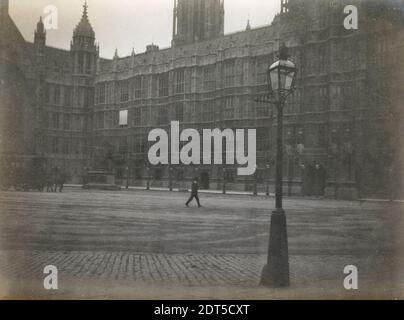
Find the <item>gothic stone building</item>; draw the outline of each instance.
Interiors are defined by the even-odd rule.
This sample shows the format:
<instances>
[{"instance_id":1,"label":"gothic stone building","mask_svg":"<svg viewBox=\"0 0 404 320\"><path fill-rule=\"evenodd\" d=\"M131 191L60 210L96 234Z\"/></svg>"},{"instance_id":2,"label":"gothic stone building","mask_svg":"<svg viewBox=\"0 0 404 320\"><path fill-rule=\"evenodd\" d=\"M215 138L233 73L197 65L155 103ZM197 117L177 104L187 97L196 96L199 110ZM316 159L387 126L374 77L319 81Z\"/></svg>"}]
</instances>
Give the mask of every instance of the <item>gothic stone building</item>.
<instances>
[{"instance_id":1,"label":"gothic stone building","mask_svg":"<svg viewBox=\"0 0 404 320\"><path fill-rule=\"evenodd\" d=\"M334 197L384 197L393 191L397 196L401 195L403 147L402 138L403 65L402 60L404 45L402 11L403 5L400 1L348 0L281 0L281 11L269 25L253 29L248 23L245 31L224 35L224 0L174 0L172 46L163 50L153 43L142 53L120 58L117 52L112 60L100 58L95 33L90 23L86 5L81 19L74 31L69 51L46 46L46 33L42 20L37 23L34 43L25 41L8 14L8 0L1 0L0 48L1 156L3 161L14 162L36 158L42 159L47 167L57 166L67 173L71 183L81 183L86 170L102 168L114 172L118 183L144 187L148 180L152 186L171 186L183 189L193 177L198 176L203 188L221 189L225 180L227 189L250 191L256 189L273 191L276 127L276 114L272 105L264 102L268 91L266 74L268 66L276 60L280 43L284 42L299 69L296 90L287 100L284 119L285 155L284 163L285 195L324 195ZM235 167L229 165L151 166L148 161L148 133L155 128L164 128L169 132L170 121L179 120L182 128L206 129L210 128L257 129L257 172L251 176L237 176ZM353 3L359 10L359 30L344 29L344 6Z\"/></svg>"}]
</instances>

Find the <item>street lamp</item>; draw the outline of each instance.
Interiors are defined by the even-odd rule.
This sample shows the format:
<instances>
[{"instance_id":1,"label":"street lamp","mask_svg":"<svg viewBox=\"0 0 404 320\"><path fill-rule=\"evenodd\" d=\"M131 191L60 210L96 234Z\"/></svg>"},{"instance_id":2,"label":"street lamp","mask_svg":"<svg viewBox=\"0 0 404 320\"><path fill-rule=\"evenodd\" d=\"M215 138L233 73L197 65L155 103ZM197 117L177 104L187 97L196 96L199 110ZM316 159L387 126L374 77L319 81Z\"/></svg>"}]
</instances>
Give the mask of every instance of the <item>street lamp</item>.
<instances>
[{"instance_id":1,"label":"street lamp","mask_svg":"<svg viewBox=\"0 0 404 320\"><path fill-rule=\"evenodd\" d=\"M147 171L147 184L146 189L149 190L150 190L150 169L148 165L146 169Z\"/></svg>"},{"instance_id":2,"label":"street lamp","mask_svg":"<svg viewBox=\"0 0 404 320\"><path fill-rule=\"evenodd\" d=\"M169 191L173 191L173 186L172 177L173 171L173 167L170 166L169 169Z\"/></svg>"},{"instance_id":3,"label":"street lamp","mask_svg":"<svg viewBox=\"0 0 404 320\"><path fill-rule=\"evenodd\" d=\"M226 168L222 168L223 179L222 182L223 180L222 187L222 193L225 194L226 194Z\"/></svg>"},{"instance_id":4,"label":"street lamp","mask_svg":"<svg viewBox=\"0 0 404 320\"><path fill-rule=\"evenodd\" d=\"M277 145L276 168L276 188L275 192L276 198L276 207L271 216L271 221L267 263L263 269L261 277L261 284L265 286L274 287L284 287L289 286L289 268L286 217L283 207L282 200L283 186L282 182L283 178L283 110L286 99L293 91L297 69L294 63L288 60L289 55L285 43L280 47L279 56L279 60L272 64L268 70L268 82L271 101L277 106Z\"/></svg>"},{"instance_id":5,"label":"street lamp","mask_svg":"<svg viewBox=\"0 0 404 320\"><path fill-rule=\"evenodd\" d=\"M258 167L259 166L255 165L254 182L254 190L253 195L256 196L258 195Z\"/></svg>"},{"instance_id":6,"label":"street lamp","mask_svg":"<svg viewBox=\"0 0 404 320\"><path fill-rule=\"evenodd\" d=\"M129 166L127 166L126 169L126 189L130 188L129 187L129 181L130 177Z\"/></svg>"},{"instance_id":7,"label":"street lamp","mask_svg":"<svg viewBox=\"0 0 404 320\"><path fill-rule=\"evenodd\" d=\"M266 166L267 171L266 169L266 196L269 196L269 186L270 170L270 166L268 163Z\"/></svg>"}]
</instances>

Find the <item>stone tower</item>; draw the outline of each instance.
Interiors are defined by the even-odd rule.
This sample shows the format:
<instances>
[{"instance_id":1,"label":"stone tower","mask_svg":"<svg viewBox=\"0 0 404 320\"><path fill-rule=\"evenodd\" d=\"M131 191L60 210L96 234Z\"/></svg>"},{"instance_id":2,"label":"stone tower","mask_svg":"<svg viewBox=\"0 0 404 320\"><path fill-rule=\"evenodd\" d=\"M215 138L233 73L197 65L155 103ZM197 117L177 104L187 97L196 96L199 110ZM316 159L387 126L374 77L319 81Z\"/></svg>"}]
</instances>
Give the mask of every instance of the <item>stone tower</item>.
<instances>
[{"instance_id":1,"label":"stone tower","mask_svg":"<svg viewBox=\"0 0 404 320\"><path fill-rule=\"evenodd\" d=\"M201 41L213 39L222 36L224 33L224 0L174 0L173 29L173 38L172 45L177 46L186 44L190 44Z\"/></svg>"},{"instance_id":2,"label":"stone tower","mask_svg":"<svg viewBox=\"0 0 404 320\"><path fill-rule=\"evenodd\" d=\"M38 23L37 22L37 27L35 31L34 38L34 40L35 48L39 50L43 50L46 44L46 33L44 25L42 19L42 17L40 17L40 19Z\"/></svg>"},{"instance_id":3,"label":"stone tower","mask_svg":"<svg viewBox=\"0 0 404 320\"><path fill-rule=\"evenodd\" d=\"M96 64L98 56L98 48L95 43L95 33L89 21L88 16L88 8L87 3L85 3L83 12L81 20L74 30L73 35L73 39L71 43L71 49L73 61L73 74L83 76L92 76L95 74Z\"/></svg>"},{"instance_id":4,"label":"stone tower","mask_svg":"<svg viewBox=\"0 0 404 320\"><path fill-rule=\"evenodd\" d=\"M35 95L36 99L35 104L36 107L35 112L35 121L33 126L35 138L34 151L36 155L43 155L46 151L46 127L47 129L46 112L44 106L46 102L46 62L45 50L46 46L46 33L42 17L40 17L34 35L35 68Z\"/></svg>"},{"instance_id":5,"label":"stone tower","mask_svg":"<svg viewBox=\"0 0 404 320\"><path fill-rule=\"evenodd\" d=\"M95 42L95 33L90 23L88 16L88 7L85 1L82 17L80 21L74 30L71 45L71 56L72 88L72 107L76 110L74 115L71 115L71 119L75 117L80 126L76 128L75 137L81 141L75 141L75 139L70 142L70 149L69 153L74 155L86 154L91 140L92 125L91 120L91 116L94 106L94 87L99 55L99 50L98 46Z\"/></svg>"}]
</instances>

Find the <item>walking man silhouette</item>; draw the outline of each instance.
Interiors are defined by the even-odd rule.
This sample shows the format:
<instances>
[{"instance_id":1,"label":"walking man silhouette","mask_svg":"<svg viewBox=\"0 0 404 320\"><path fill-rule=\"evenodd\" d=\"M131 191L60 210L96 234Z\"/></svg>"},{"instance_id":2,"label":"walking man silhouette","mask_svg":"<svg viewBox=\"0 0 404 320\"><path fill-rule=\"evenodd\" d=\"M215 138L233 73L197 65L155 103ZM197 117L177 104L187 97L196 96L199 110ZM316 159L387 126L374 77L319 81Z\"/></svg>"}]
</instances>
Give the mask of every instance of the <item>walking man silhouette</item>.
<instances>
[{"instance_id":1,"label":"walking man silhouette","mask_svg":"<svg viewBox=\"0 0 404 320\"><path fill-rule=\"evenodd\" d=\"M191 195L187 202L186 201L186 206L188 207L191 201L195 198L197 202L198 206L198 207L202 207L200 203L199 196L198 197L199 185L196 177L193 181L191 189Z\"/></svg>"}]
</instances>

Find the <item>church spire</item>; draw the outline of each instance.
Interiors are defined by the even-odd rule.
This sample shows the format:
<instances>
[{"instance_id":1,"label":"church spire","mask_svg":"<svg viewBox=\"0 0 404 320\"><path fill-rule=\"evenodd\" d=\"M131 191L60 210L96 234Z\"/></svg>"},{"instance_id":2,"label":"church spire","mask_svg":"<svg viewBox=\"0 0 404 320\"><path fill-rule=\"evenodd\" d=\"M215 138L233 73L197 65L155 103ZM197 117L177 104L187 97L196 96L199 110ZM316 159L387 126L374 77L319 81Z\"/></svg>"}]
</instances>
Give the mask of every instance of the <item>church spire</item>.
<instances>
[{"instance_id":1,"label":"church spire","mask_svg":"<svg viewBox=\"0 0 404 320\"><path fill-rule=\"evenodd\" d=\"M246 30L249 31L251 30L250 18L249 20L248 18L247 23Z\"/></svg>"},{"instance_id":2,"label":"church spire","mask_svg":"<svg viewBox=\"0 0 404 320\"><path fill-rule=\"evenodd\" d=\"M41 15L40 18L37 24L37 27L36 32L39 33L44 33L45 31L42 17Z\"/></svg>"},{"instance_id":3,"label":"church spire","mask_svg":"<svg viewBox=\"0 0 404 320\"><path fill-rule=\"evenodd\" d=\"M83 7L83 18L87 18L88 20L88 6L87 1L85 1Z\"/></svg>"},{"instance_id":4,"label":"church spire","mask_svg":"<svg viewBox=\"0 0 404 320\"><path fill-rule=\"evenodd\" d=\"M34 35L34 43L39 47L44 47L46 42L46 33L44 25L42 18L42 16L40 16L40 18L37 24L37 26Z\"/></svg>"},{"instance_id":5,"label":"church spire","mask_svg":"<svg viewBox=\"0 0 404 320\"><path fill-rule=\"evenodd\" d=\"M86 37L95 38L95 34L88 17L88 8L87 1L85 1L83 7L83 12L81 20L74 30L74 35L77 36L82 36Z\"/></svg>"}]
</instances>

